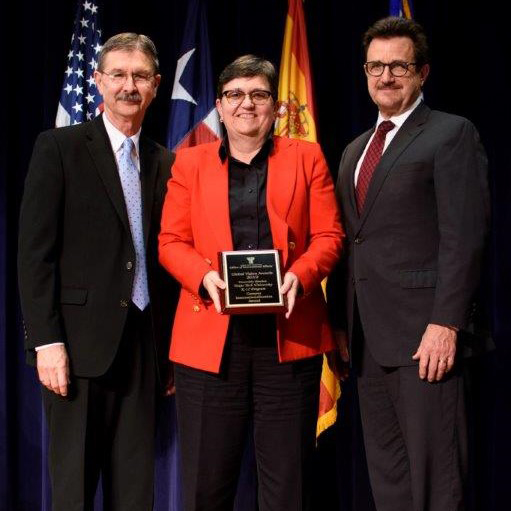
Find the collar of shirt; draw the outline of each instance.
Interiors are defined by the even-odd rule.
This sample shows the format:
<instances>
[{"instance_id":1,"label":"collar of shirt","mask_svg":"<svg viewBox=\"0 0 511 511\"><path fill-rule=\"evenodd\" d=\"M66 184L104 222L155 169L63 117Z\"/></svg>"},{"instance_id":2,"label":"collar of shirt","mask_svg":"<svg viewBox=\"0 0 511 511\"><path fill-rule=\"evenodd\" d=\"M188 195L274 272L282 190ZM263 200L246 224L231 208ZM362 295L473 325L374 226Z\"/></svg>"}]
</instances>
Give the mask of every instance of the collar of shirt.
<instances>
[{"instance_id":1,"label":"collar of shirt","mask_svg":"<svg viewBox=\"0 0 511 511\"><path fill-rule=\"evenodd\" d=\"M120 153L121 147L124 141L127 137L112 124L105 113L103 113L102 118L113 150L116 158L117 164L120 157ZM140 171L139 144L141 129L139 129L137 133L129 138L133 140L135 149L134 160L136 164L139 171Z\"/></svg>"},{"instance_id":2,"label":"collar of shirt","mask_svg":"<svg viewBox=\"0 0 511 511\"><path fill-rule=\"evenodd\" d=\"M377 127L385 120L390 120L395 124L394 128L387 133L385 139L383 150L383 154L394 137L406 120L416 108L423 100L423 95L421 93L411 107L403 113L399 115L391 117L388 119L384 119L380 112L376 124L375 130L369 139L363 152L356 166L354 176L354 184L356 187L361 166L369 146L376 132Z\"/></svg>"},{"instance_id":3,"label":"collar of shirt","mask_svg":"<svg viewBox=\"0 0 511 511\"><path fill-rule=\"evenodd\" d=\"M271 130L268 136L258 153L253 158L249 165L262 161L267 159L274 147L273 134ZM228 138L229 137L225 136L222 141L219 148L219 156L223 164L227 157L237 162L242 163L240 162L230 155L229 149Z\"/></svg>"}]
</instances>

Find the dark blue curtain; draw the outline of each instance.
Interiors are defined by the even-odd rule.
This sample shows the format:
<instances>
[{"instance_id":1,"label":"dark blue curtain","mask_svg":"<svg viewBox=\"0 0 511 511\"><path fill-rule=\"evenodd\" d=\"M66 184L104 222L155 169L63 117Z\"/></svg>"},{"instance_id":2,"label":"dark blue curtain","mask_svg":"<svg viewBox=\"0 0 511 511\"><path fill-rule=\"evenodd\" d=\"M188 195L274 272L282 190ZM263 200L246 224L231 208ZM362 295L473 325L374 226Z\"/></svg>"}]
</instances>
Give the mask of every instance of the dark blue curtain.
<instances>
[{"instance_id":1,"label":"dark blue curtain","mask_svg":"<svg viewBox=\"0 0 511 511\"><path fill-rule=\"evenodd\" d=\"M508 97L508 22L496 6L478 5L460 0L426 0L414 2L415 18L425 26L431 44L432 70L424 94L429 106L471 118L479 129L490 160L490 177L493 199L493 227L482 289L488 319L497 348L494 353L471 362L473 375L469 413L473 444L471 486L471 509L494 511L508 509L508 461L511 457L511 405L511 381L508 377L511 353L508 340L511 335L511 245L507 228L511 223L511 160L508 137L511 112ZM36 0L10 3L10 14L0 18L0 35L3 49L1 89L3 102L0 112L3 133L0 137L0 511L46 511L50 509L45 453L46 443L39 388L32 368L25 367L22 349L22 331L16 284L16 254L17 220L26 169L37 132L53 126L68 51L76 5L73 0ZM343 3L336 0L305 0L305 8L318 111L319 138L334 174L344 145L374 122L377 111L368 98L362 67L361 35L372 22L388 13L388 0ZM356 390L351 381L345 386L338 423L320 437L315 464L315 509L366 511L374 509L367 479L356 400ZM121 31L135 31L151 35L159 49L163 80L158 96L149 111L144 130L148 135L164 143L175 64L181 41L186 2L149 0L140 3L112 0L100 3L104 38ZM209 29L214 76L235 57L248 52L263 55L279 65L287 0L208 0ZM156 498L156 511L178 511L180 494L169 452L176 448L173 400L163 401L159 420ZM237 510L256 511L255 481L250 461L240 481Z\"/></svg>"}]
</instances>

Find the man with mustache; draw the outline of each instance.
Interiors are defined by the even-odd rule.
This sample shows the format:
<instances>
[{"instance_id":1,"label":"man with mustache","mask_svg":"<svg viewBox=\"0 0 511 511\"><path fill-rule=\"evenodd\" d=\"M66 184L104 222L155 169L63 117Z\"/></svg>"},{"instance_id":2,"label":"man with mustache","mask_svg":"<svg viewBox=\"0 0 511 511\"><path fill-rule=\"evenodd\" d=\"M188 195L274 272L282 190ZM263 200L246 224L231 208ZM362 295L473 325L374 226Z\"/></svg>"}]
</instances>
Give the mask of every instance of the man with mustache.
<instances>
[{"instance_id":1,"label":"man with mustache","mask_svg":"<svg viewBox=\"0 0 511 511\"><path fill-rule=\"evenodd\" d=\"M147 108L155 96L161 79L155 45L147 36L124 32L109 39L100 51L95 78L97 88L104 98L104 113L91 122L43 132L36 141L26 181L20 219L19 248L19 283L26 334L25 344L28 359L36 364L50 433L49 460L54 511L92 509L98 480L101 474L105 509L112 511L150 511L153 503L153 480L155 388L166 380L168 345L175 292L173 282L157 263L157 237L163 201L174 155L141 134L141 125Z\"/></svg>"},{"instance_id":2,"label":"man with mustache","mask_svg":"<svg viewBox=\"0 0 511 511\"><path fill-rule=\"evenodd\" d=\"M462 509L467 460L467 436L464 409L463 382L463 355L472 350L466 330L470 320L488 223L487 160L476 129L464 118L429 109L423 102L422 89L429 72L427 40L421 26L412 20L391 17L377 21L364 35L365 69L369 93L379 111L376 126L360 136L347 146L341 158L336 190L346 231L346 257L328 281L328 302L342 357L348 359L347 338L350 342L350 355L357 379L361 415L371 486L378 511L452 511Z\"/></svg>"}]
</instances>

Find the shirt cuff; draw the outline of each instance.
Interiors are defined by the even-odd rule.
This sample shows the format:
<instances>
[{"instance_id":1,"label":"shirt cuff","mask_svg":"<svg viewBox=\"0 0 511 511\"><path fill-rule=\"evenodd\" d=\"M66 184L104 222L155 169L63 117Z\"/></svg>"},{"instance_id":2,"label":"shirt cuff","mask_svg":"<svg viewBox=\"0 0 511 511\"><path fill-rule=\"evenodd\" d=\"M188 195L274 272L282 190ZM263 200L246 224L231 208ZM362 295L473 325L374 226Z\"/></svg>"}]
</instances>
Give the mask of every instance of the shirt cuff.
<instances>
[{"instance_id":1,"label":"shirt cuff","mask_svg":"<svg viewBox=\"0 0 511 511\"><path fill-rule=\"evenodd\" d=\"M51 343L35 347L35 351L37 352L41 350L43 350L49 347L59 345L64 345L64 343L62 342L53 342L55 343Z\"/></svg>"}]
</instances>

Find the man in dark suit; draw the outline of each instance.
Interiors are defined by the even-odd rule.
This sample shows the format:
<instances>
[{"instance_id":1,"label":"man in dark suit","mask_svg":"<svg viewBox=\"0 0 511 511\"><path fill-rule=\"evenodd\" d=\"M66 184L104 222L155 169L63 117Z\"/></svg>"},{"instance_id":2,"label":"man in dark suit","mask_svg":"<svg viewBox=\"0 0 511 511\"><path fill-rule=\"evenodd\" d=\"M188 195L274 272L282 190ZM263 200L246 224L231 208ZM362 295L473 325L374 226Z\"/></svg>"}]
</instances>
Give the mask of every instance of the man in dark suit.
<instances>
[{"instance_id":1,"label":"man in dark suit","mask_svg":"<svg viewBox=\"0 0 511 511\"><path fill-rule=\"evenodd\" d=\"M343 357L347 361L346 337L350 340L352 362L356 371L362 422L370 479L378 511L452 511L462 509L467 456L462 367L462 352L470 350L462 330L467 327L480 271L480 264L487 230L489 210L485 154L474 126L466 119L430 109L423 103L421 90L429 72L427 42L422 28L413 21L400 18L386 18L375 23L364 36L368 90L379 111L376 127L364 133L347 146L341 160L337 184L337 194L347 235L346 256L328 282L329 306Z\"/></svg>"},{"instance_id":2,"label":"man in dark suit","mask_svg":"<svg viewBox=\"0 0 511 511\"><path fill-rule=\"evenodd\" d=\"M100 52L95 80L104 101L103 115L85 124L43 132L36 142L26 181L20 219L19 248L19 283L26 334L27 357L36 362L50 433L49 459L54 511L92 509L98 478L102 477L105 510L140 511L153 509L153 447L155 390L158 383L166 381L164 371L168 362L168 342L173 311L174 284L157 263L157 238L162 206L173 155L160 145L140 135L141 125L147 108L155 96L160 82L157 54L153 42L144 35L125 33L109 38Z\"/></svg>"}]
</instances>

